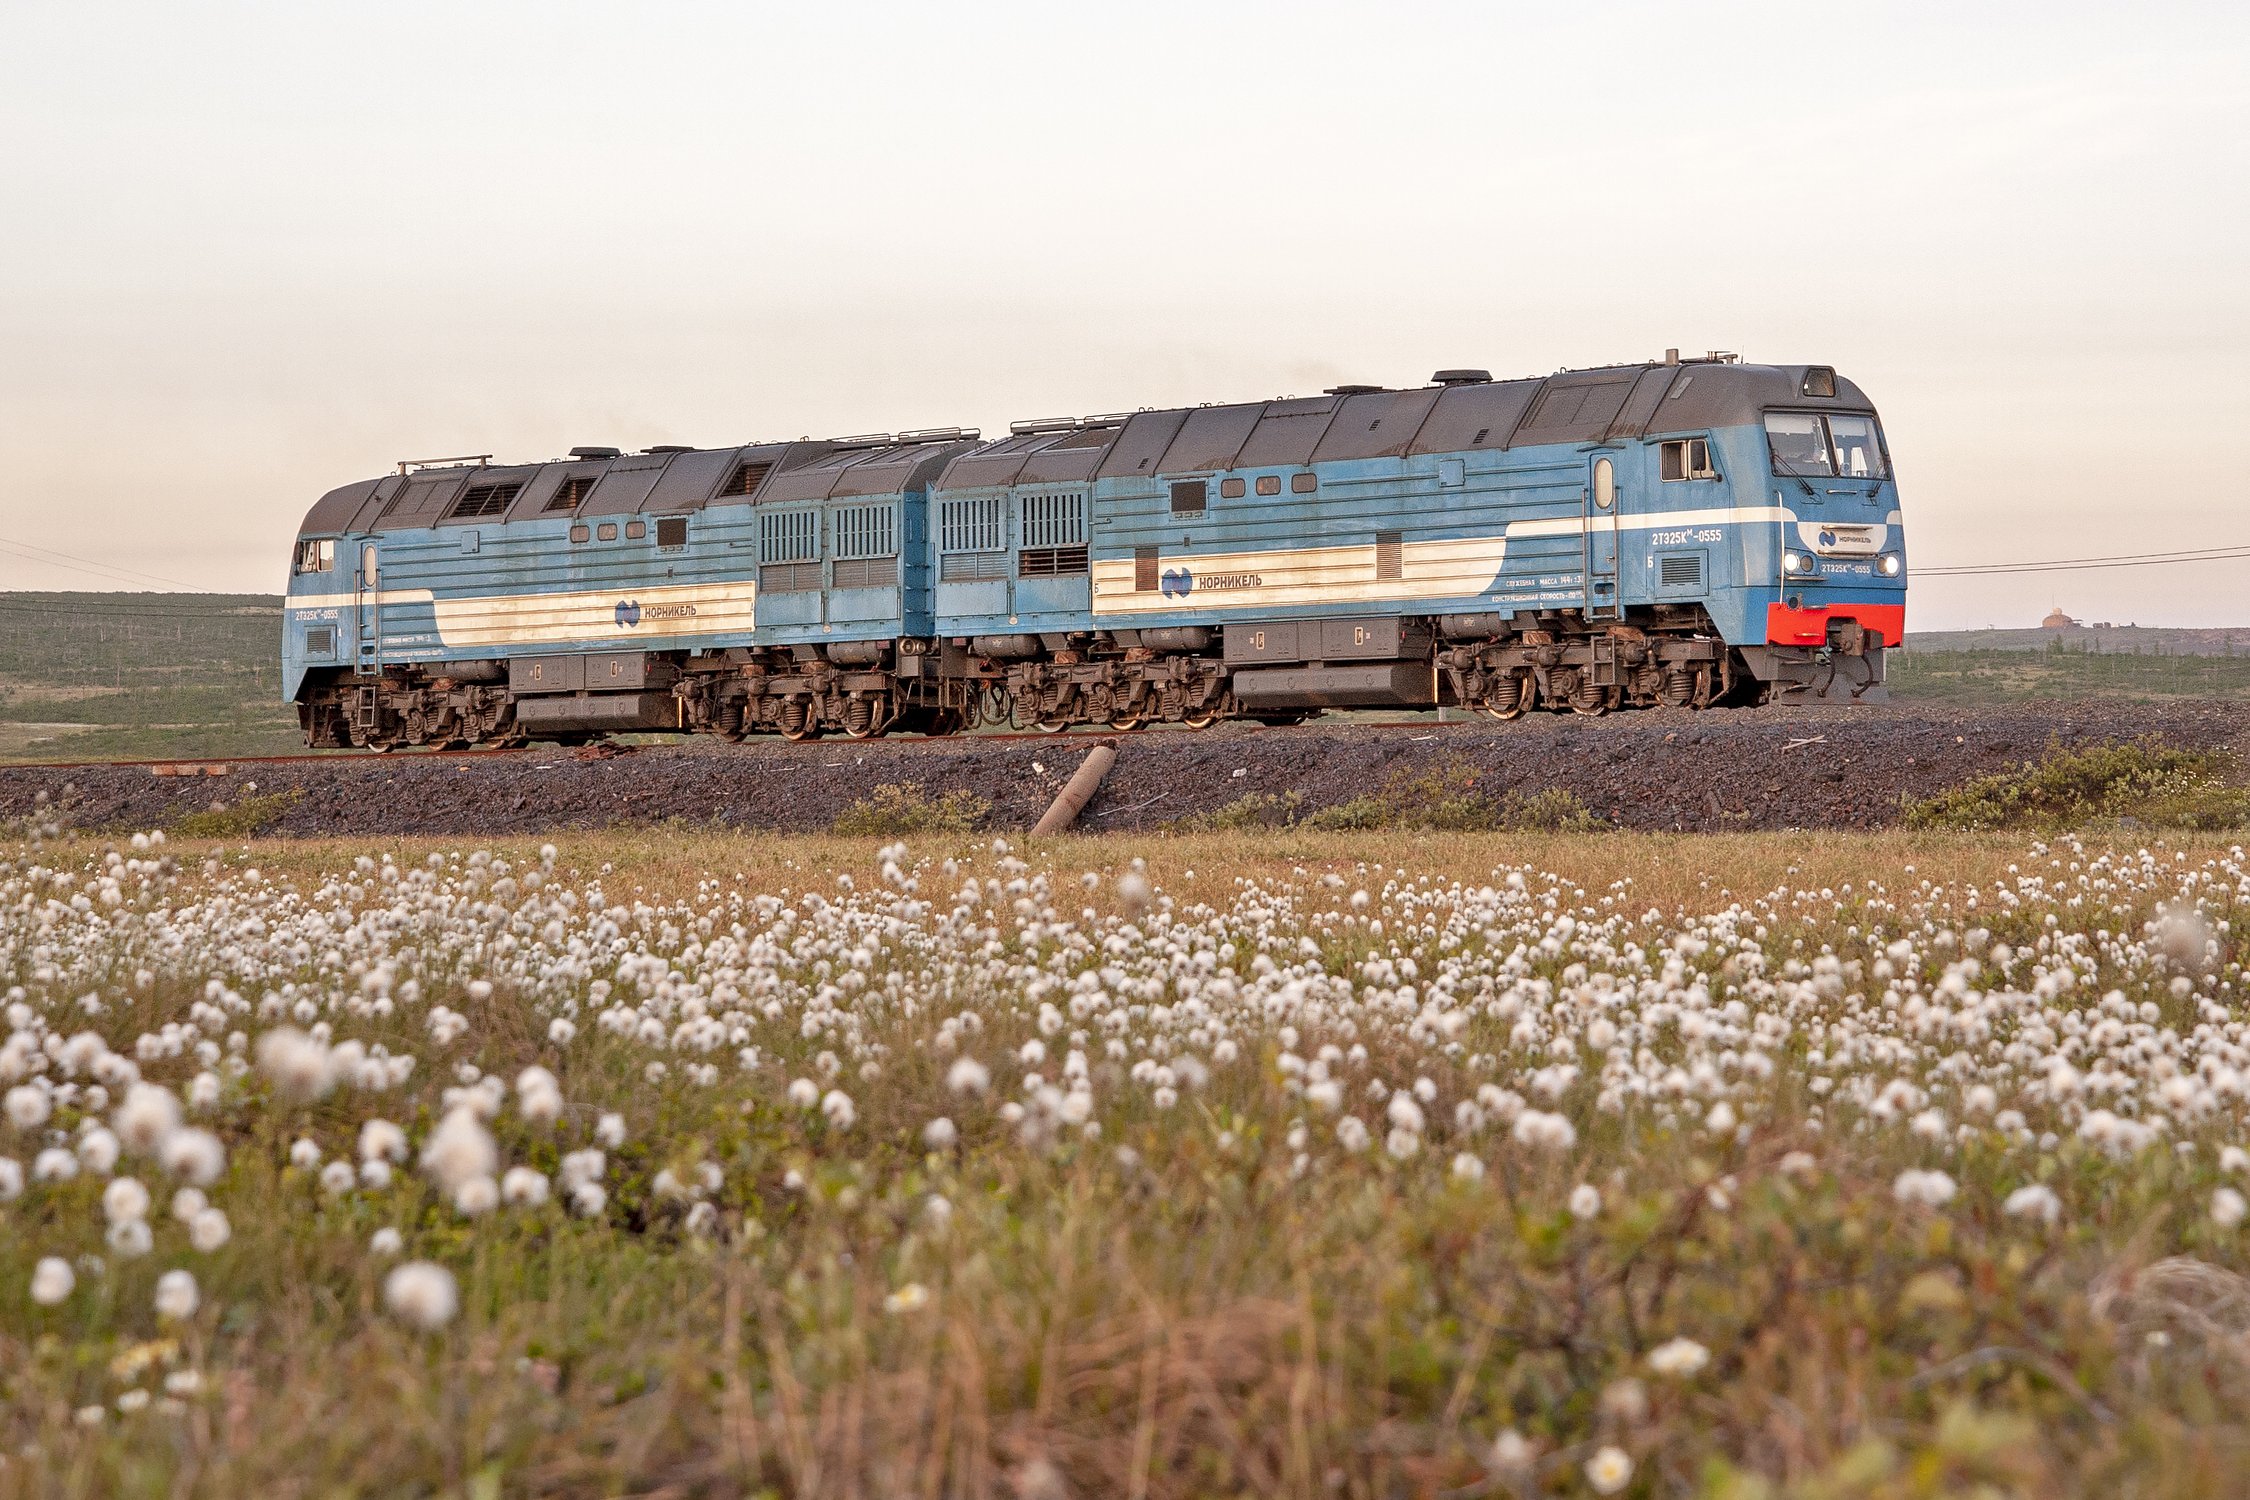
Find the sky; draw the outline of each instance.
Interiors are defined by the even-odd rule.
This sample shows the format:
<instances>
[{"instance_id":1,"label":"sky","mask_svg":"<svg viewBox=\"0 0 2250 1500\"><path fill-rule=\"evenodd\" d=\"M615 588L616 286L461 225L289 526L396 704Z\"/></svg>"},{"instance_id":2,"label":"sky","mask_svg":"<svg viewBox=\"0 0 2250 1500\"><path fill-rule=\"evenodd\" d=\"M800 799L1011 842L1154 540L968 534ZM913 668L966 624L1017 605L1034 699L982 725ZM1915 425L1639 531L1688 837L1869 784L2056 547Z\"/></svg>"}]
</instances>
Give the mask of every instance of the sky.
<instances>
[{"instance_id":1,"label":"sky","mask_svg":"<svg viewBox=\"0 0 2250 1500\"><path fill-rule=\"evenodd\" d=\"M555 457L578 445L724 444L1302 394L1345 380L1415 385L1443 366L1518 376L1687 351L1836 365L1884 414L1915 565L2019 562L2250 542L2250 252L2250 8L2238 5L1325 3L905 4L104 3L0 2L0 588L173 587L278 592L298 520L323 491L421 456ZM2174 625L2250 625L2250 561L1915 582L1911 628L2031 624L2056 604L2082 618Z\"/></svg>"}]
</instances>

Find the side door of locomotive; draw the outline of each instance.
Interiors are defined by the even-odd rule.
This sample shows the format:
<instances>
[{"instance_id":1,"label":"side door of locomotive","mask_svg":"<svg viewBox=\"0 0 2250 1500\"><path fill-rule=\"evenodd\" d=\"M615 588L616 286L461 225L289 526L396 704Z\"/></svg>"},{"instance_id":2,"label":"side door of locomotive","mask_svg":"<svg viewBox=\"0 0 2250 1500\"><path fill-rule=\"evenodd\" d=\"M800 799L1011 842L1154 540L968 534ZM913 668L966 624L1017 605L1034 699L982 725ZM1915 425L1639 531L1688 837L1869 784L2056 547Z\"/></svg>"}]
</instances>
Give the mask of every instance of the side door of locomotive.
<instances>
[{"instance_id":1,"label":"side door of locomotive","mask_svg":"<svg viewBox=\"0 0 2250 1500\"><path fill-rule=\"evenodd\" d=\"M379 675L381 671L382 620L380 559L377 539L369 535L356 543L352 563L352 594L351 625L354 672L363 676Z\"/></svg>"},{"instance_id":2,"label":"side door of locomotive","mask_svg":"<svg viewBox=\"0 0 2250 1500\"><path fill-rule=\"evenodd\" d=\"M1583 504L1583 614L1588 620L1620 617L1618 546L1620 513L1624 505L1624 484L1620 466L1621 452L1615 449L1597 449L1588 454L1588 471Z\"/></svg>"}]
</instances>

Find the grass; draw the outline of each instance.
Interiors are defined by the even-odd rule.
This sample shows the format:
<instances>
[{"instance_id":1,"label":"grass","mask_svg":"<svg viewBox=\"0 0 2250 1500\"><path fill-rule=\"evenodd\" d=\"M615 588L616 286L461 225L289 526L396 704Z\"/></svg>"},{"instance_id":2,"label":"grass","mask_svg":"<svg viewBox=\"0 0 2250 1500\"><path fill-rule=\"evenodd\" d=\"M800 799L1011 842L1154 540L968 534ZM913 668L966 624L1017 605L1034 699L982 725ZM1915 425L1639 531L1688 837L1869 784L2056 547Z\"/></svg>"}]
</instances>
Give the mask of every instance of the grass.
<instances>
[{"instance_id":1,"label":"grass","mask_svg":"<svg viewBox=\"0 0 2250 1500\"><path fill-rule=\"evenodd\" d=\"M2151 741L2095 746L2075 751L2051 750L2046 757L2016 770L1991 774L1907 805L1903 818L1908 827L1977 830L2024 828L2050 830L2105 824L2162 829L2232 830L2250 823L2250 790L2240 785L2233 759L2220 753L2168 747Z\"/></svg>"},{"instance_id":2,"label":"grass","mask_svg":"<svg viewBox=\"0 0 2250 1500\"><path fill-rule=\"evenodd\" d=\"M108 593L0 593L0 760L86 760L281 754L302 750L293 713L279 699L279 600L276 596Z\"/></svg>"},{"instance_id":3,"label":"grass","mask_svg":"<svg viewBox=\"0 0 2250 1500\"><path fill-rule=\"evenodd\" d=\"M2175 897L2175 872L2233 859L2225 841L2194 833L2150 850L2114 834L2050 848L2017 836L1926 830L1834 836L1352 832L1298 827L1038 842L1006 857L960 833L923 835L913 876L932 915L843 917L841 873L876 886L868 838L589 835L546 862L530 840L494 843L484 865L439 841L174 843L175 866L78 919L0 905L0 978L121 1048L210 1004L292 984L346 1034L420 1059L407 1086L291 1104L251 1069L207 1116L231 1150L213 1195L235 1224L223 1251L187 1253L159 1205L155 1255L104 1256L93 1174L0 1204L0 1474L22 1494L1583 1494L1597 1448L1631 1455L1633 1496L2229 1495L2250 1472L2250 1368L2239 1355L2250 1254L2204 1213L2241 1125L2234 1105L2127 1162L2076 1139L2015 1144L1894 1047L1865 1076L1912 1078L1972 1133L1937 1144L1807 1081L1855 1074L1830 1027L1857 1011L1805 978L1769 1080L1738 1073L1742 1129L1714 1132L1694 1109L1596 1110L1588 1077L1560 1097L1580 1141L1561 1153L1453 1131L1451 1101L1555 1061L1498 1017L1471 1018L1455 1053L1390 1002L1398 958L1507 953L1503 922L1452 922L1459 896L1517 870L1580 925L1528 962L1566 1012L1586 971L1632 970L1627 942L1754 1000L1760 971L1680 944L1739 901L1741 939L1778 982L1833 948L1842 980L1878 998L1886 946L1911 937L1925 996L1959 957L2074 931L2134 932ZM1168 923L1292 963L1304 934L1327 972L1361 980L1369 1005L1244 1032L1249 1055L1167 1108L1097 1063L1100 1136L1028 1148L995 1107L1025 1070L1056 1077L1072 1014L1052 1033L1002 957L1065 951L1008 923L1009 883L1044 876L1098 912L1106 944L1063 966L1114 989ZM348 1159L362 1119L382 1114L421 1138L469 1067L505 1080L534 1061L556 1069L570 1108L551 1128L499 1113L502 1155L549 1172L606 1109L627 1119L600 1216L515 1208L465 1219L408 1163L391 1189L331 1195L288 1154L299 1138ZM544 1035L580 938L626 994L685 1019L678 983L733 923L781 934L770 959L794 998L752 1069L721 1050L708 1086L677 1056L596 1025L591 1002L567 1047ZM1339 1031L1358 1015L1348 1108L1381 1119L1366 1082L1435 1079L1430 1145L1409 1157L1338 1151L1330 1119L1289 1093L1281 1059ZM461 1317L429 1336L387 1318L370 1235L386 1225L459 1278ZM2091 944L2075 1010L2116 986L2184 1030L2194 1013L2146 954ZM938 1021L976 1011L961 1047L995 1066L1044 1035L1049 1060L1004 1071L989 1102L950 1093ZM860 1104L847 1128L783 1097L826 1049L857 1057L836 1079ZM387 916L381 858L459 887L446 916ZM5 880L85 884L100 847L68 842L6 857ZM54 1252L103 1257L57 1309L24 1299L32 1260ZM724 1168L707 1233L657 1187L708 1160ZM154 1275L192 1266L204 1303L184 1324L150 1314ZM308 910L376 916L321 923L336 957L257 946ZM1945 1212L1899 1202L1895 1177L1941 1164L1961 1188ZM2052 1231L1997 1209L2024 1182L2049 1183L2068 1206ZM372 964L423 987L392 1012L355 1011ZM2242 954L2230 935L2198 988L2234 1015ZM805 1038L797 1019L818 987L865 1020ZM1650 1356L1672 1337L1693 1337L1709 1364L1687 1377L1659 1374ZM420 1012L441 1002L466 1018L459 1041L434 1043ZM2200 886L2213 921L2243 925L2226 879ZM1126 931L1135 864L1165 893ZM1207 928L1251 884L1289 896ZM929 1150L921 1127L940 1111L959 1122L959 1144ZM143 1074L176 1083L200 1064L156 1051ZM544 889L602 896L509 919ZM1161 1024L1145 1013L1117 1033L1138 1051ZM1525 1470L1494 1458L1503 1431L1532 1453ZM73 1140L88 1109L64 1104L50 1126ZM1480 1153L1481 1181L1448 1169L1457 1148ZM664 961L636 979L617 960L645 949ZM38 969L110 963L111 982ZM1582 1183L1603 1200L1590 1219L1567 1207ZM1670 1025L1640 1045L1694 1050ZM990 881L952 918L957 881ZM0 1127L26 1157L40 1134Z\"/></svg>"},{"instance_id":4,"label":"grass","mask_svg":"<svg viewBox=\"0 0 2250 1500\"><path fill-rule=\"evenodd\" d=\"M2143 701L2183 698L2234 697L2250 690L2250 657L1999 650L1909 650L1890 652L1886 664L1887 680L1894 697L1904 701L1968 705L2018 702L2034 698L2120 698Z\"/></svg>"}]
</instances>

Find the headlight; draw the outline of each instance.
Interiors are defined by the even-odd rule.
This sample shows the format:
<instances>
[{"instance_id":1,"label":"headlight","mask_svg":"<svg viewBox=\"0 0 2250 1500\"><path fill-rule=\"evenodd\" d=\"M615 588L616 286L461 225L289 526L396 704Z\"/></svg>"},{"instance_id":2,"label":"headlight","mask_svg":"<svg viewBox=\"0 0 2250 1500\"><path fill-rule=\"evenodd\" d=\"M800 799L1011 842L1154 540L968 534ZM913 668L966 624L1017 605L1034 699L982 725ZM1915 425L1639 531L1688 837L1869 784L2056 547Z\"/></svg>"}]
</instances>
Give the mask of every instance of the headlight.
<instances>
[{"instance_id":1,"label":"headlight","mask_svg":"<svg viewBox=\"0 0 2250 1500\"><path fill-rule=\"evenodd\" d=\"M1895 554L1882 556L1879 563L1879 570L1885 577L1895 577L1900 575L1903 570L1903 561L1901 557Z\"/></svg>"},{"instance_id":2,"label":"headlight","mask_svg":"<svg viewBox=\"0 0 2250 1500\"><path fill-rule=\"evenodd\" d=\"M1793 551L1785 551L1783 559L1783 569L1785 573L1799 574L1808 573L1812 570L1813 560L1809 555Z\"/></svg>"}]
</instances>

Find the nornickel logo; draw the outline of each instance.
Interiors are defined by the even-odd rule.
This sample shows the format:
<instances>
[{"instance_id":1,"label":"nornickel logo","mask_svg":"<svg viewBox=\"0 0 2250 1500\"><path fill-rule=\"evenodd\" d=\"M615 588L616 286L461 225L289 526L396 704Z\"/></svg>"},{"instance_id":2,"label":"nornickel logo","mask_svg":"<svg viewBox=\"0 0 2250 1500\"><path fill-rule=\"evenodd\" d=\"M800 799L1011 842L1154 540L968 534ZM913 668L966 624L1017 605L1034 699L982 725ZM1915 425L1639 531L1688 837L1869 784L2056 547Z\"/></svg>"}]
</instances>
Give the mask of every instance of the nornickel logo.
<instances>
[{"instance_id":1,"label":"nornickel logo","mask_svg":"<svg viewBox=\"0 0 2250 1500\"><path fill-rule=\"evenodd\" d=\"M1191 571L1184 567L1163 571L1160 580L1160 592L1167 597L1187 597L1194 587L1195 580Z\"/></svg>"},{"instance_id":2,"label":"nornickel logo","mask_svg":"<svg viewBox=\"0 0 2250 1500\"><path fill-rule=\"evenodd\" d=\"M614 611L616 625L621 628L631 628L638 626L643 614L641 605L635 599L618 602Z\"/></svg>"}]
</instances>

